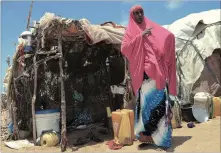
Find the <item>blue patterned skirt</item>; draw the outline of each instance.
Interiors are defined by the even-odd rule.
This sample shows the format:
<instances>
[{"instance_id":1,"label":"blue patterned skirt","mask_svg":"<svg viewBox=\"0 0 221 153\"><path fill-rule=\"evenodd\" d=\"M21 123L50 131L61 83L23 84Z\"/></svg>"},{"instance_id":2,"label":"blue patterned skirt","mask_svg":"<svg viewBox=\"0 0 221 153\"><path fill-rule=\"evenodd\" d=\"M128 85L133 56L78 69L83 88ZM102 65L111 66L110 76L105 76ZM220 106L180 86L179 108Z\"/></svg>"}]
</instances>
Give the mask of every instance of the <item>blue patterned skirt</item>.
<instances>
[{"instance_id":1,"label":"blue patterned skirt","mask_svg":"<svg viewBox=\"0 0 221 153\"><path fill-rule=\"evenodd\" d=\"M145 136L151 136L153 140L155 145L162 147L166 147L168 148L171 146L172 128L170 121L172 117L170 116L172 115L168 99L169 96L166 88L162 90L157 90L156 87L156 83L154 80L148 79L149 80L144 80L144 81L140 89L137 97L137 101L135 113L135 134L138 139L139 139L139 135L142 131L143 135L147 135Z\"/></svg>"}]
</instances>

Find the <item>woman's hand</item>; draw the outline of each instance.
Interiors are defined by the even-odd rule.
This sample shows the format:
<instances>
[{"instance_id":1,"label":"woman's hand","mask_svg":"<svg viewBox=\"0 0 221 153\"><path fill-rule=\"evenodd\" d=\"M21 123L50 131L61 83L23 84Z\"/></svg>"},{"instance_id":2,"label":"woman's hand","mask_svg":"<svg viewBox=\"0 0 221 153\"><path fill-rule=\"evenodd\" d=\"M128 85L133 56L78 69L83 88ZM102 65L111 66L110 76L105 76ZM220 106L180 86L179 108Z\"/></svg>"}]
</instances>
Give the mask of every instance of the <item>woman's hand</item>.
<instances>
[{"instance_id":1,"label":"woman's hand","mask_svg":"<svg viewBox=\"0 0 221 153\"><path fill-rule=\"evenodd\" d=\"M154 28L147 28L149 29L145 29L142 34L142 36L146 36L145 35L149 36L151 34L151 30Z\"/></svg>"}]
</instances>

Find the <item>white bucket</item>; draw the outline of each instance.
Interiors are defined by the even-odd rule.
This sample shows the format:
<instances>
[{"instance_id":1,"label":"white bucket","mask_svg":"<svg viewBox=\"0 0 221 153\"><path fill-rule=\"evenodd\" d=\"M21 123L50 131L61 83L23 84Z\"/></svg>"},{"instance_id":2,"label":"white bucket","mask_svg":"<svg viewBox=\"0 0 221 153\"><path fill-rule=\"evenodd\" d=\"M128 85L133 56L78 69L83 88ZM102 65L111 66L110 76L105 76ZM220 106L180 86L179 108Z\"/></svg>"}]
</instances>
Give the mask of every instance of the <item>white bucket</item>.
<instances>
[{"instance_id":1,"label":"white bucket","mask_svg":"<svg viewBox=\"0 0 221 153\"><path fill-rule=\"evenodd\" d=\"M40 136L42 132L42 131L49 130L53 130L57 132L60 132L60 112L48 111L50 110L46 111L48 110L44 111L38 111L38 113L36 113L36 125L37 133L37 137L41 137Z\"/></svg>"},{"instance_id":2,"label":"white bucket","mask_svg":"<svg viewBox=\"0 0 221 153\"><path fill-rule=\"evenodd\" d=\"M194 106L197 107L207 110L209 112L211 111L210 108L211 110L210 106L211 108L210 104L211 106L212 96L208 93L204 92L201 92L197 93L194 97Z\"/></svg>"},{"instance_id":3,"label":"white bucket","mask_svg":"<svg viewBox=\"0 0 221 153\"><path fill-rule=\"evenodd\" d=\"M201 92L197 93L194 97L194 104L192 108L193 115L197 121L201 122L205 122L209 119L210 115L211 114L213 110L212 101L212 96L208 93L204 92Z\"/></svg>"}]
</instances>

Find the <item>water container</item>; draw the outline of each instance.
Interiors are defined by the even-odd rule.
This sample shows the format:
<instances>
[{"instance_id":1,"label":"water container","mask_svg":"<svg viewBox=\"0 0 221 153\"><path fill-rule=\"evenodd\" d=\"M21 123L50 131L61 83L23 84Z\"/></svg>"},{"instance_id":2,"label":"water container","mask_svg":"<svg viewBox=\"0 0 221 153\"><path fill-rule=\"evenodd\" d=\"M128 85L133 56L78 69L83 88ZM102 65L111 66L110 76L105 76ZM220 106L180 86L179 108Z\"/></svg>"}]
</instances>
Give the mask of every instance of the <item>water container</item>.
<instances>
[{"instance_id":1,"label":"water container","mask_svg":"<svg viewBox=\"0 0 221 153\"><path fill-rule=\"evenodd\" d=\"M42 132L43 131L52 130L58 132L60 132L60 110L58 109L47 109L49 110L44 110L36 111L36 125L37 133L37 137L41 137L40 136Z\"/></svg>"},{"instance_id":2,"label":"water container","mask_svg":"<svg viewBox=\"0 0 221 153\"><path fill-rule=\"evenodd\" d=\"M194 106L195 106L208 110L209 108L209 101L211 97L210 94L204 92L201 92L197 93L194 97Z\"/></svg>"},{"instance_id":3,"label":"water container","mask_svg":"<svg viewBox=\"0 0 221 153\"><path fill-rule=\"evenodd\" d=\"M27 53L32 52L33 51L32 44L32 35L27 35L26 43L27 43L25 47L24 45L24 52Z\"/></svg>"},{"instance_id":4,"label":"water container","mask_svg":"<svg viewBox=\"0 0 221 153\"><path fill-rule=\"evenodd\" d=\"M193 114L196 119L200 122L204 122L208 120L208 118L211 118L213 113L212 114L213 110L212 97L209 93L204 92L201 92L197 93L194 97Z\"/></svg>"},{"instance_id":5,"label":"water container","mask_svg":"<svg viewBox=\"0 0 221 153\"><path fill-rule=\"evenodd\" d=\"M23 34L20 35L20 38L24 39L26 43L26 45L24 47L24 51L25 53L29 53L29 52L33 51L32 44L32 33L29 31L25 31L21 33Z\"/></svg>"},{"instance_id":6,"label":"water container","mask_svg":"<svg viewBox=\"0 0 221 153\"><path fill-rule=\"evenodd\" d=\"M221 98L217 97L215 97L213 98L214 110L214 116L220 116L220 108L221 102Z\"/></svg>"},{"instance_id":7,"label":"water container","mask_svg":"<svg viewBox=\"0 0 221 153\"><path fill-rule=\"evenodd\" d=\"M58 143L59 145L60 139L57 133L55 132L47 132L43 134L40 139L40 145L44 147L53 147L57 145Z\"/></svg>"},{"instance_id":8,"label":"water container","mask_svg":"<svg viewBox=\"0 0 221 153\"><path fill-rule=\"evenodd\" d=\"M115 142L117 142L124 145L132 145L135 138L134 131L134 114L133 110L130 110L125 109L121 110L117 110L113 112L112 113L112 123L114 134L114 138Z\"/></svg>"}]
</instances>

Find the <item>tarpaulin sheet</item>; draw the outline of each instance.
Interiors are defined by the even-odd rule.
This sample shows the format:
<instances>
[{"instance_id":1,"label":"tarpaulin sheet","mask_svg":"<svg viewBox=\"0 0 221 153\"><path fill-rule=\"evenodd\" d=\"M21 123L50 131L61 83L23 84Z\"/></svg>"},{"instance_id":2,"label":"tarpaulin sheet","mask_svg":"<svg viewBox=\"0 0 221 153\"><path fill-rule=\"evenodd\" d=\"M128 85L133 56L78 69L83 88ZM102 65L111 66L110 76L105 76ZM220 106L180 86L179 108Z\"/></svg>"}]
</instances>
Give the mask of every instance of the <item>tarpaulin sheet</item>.
<instances>
[{"instance_id":1,"label":"tarpaulin sheet","mask_svg":"<svg viewBox=\"0 0 221 153\"><path fill-rule=\"evenodd\" d=\"M199 78L204 67L205 66L204 61L207 57L211 56L214 50L221 47L221 27L220 23L221 19L220 16L221 12L220 8L215 10L206 11L204 12L191 14L183 18L176 21L170 25L163 26L170 31L175 35L176 39L176 44L177 66L178 81L181 85L180 91L182 95L182 103L189 103L190 93L192 92L192 88L194 84ZM203 60L202 61L198 53L202 56Z\"/></svg>"}]
</instances>

